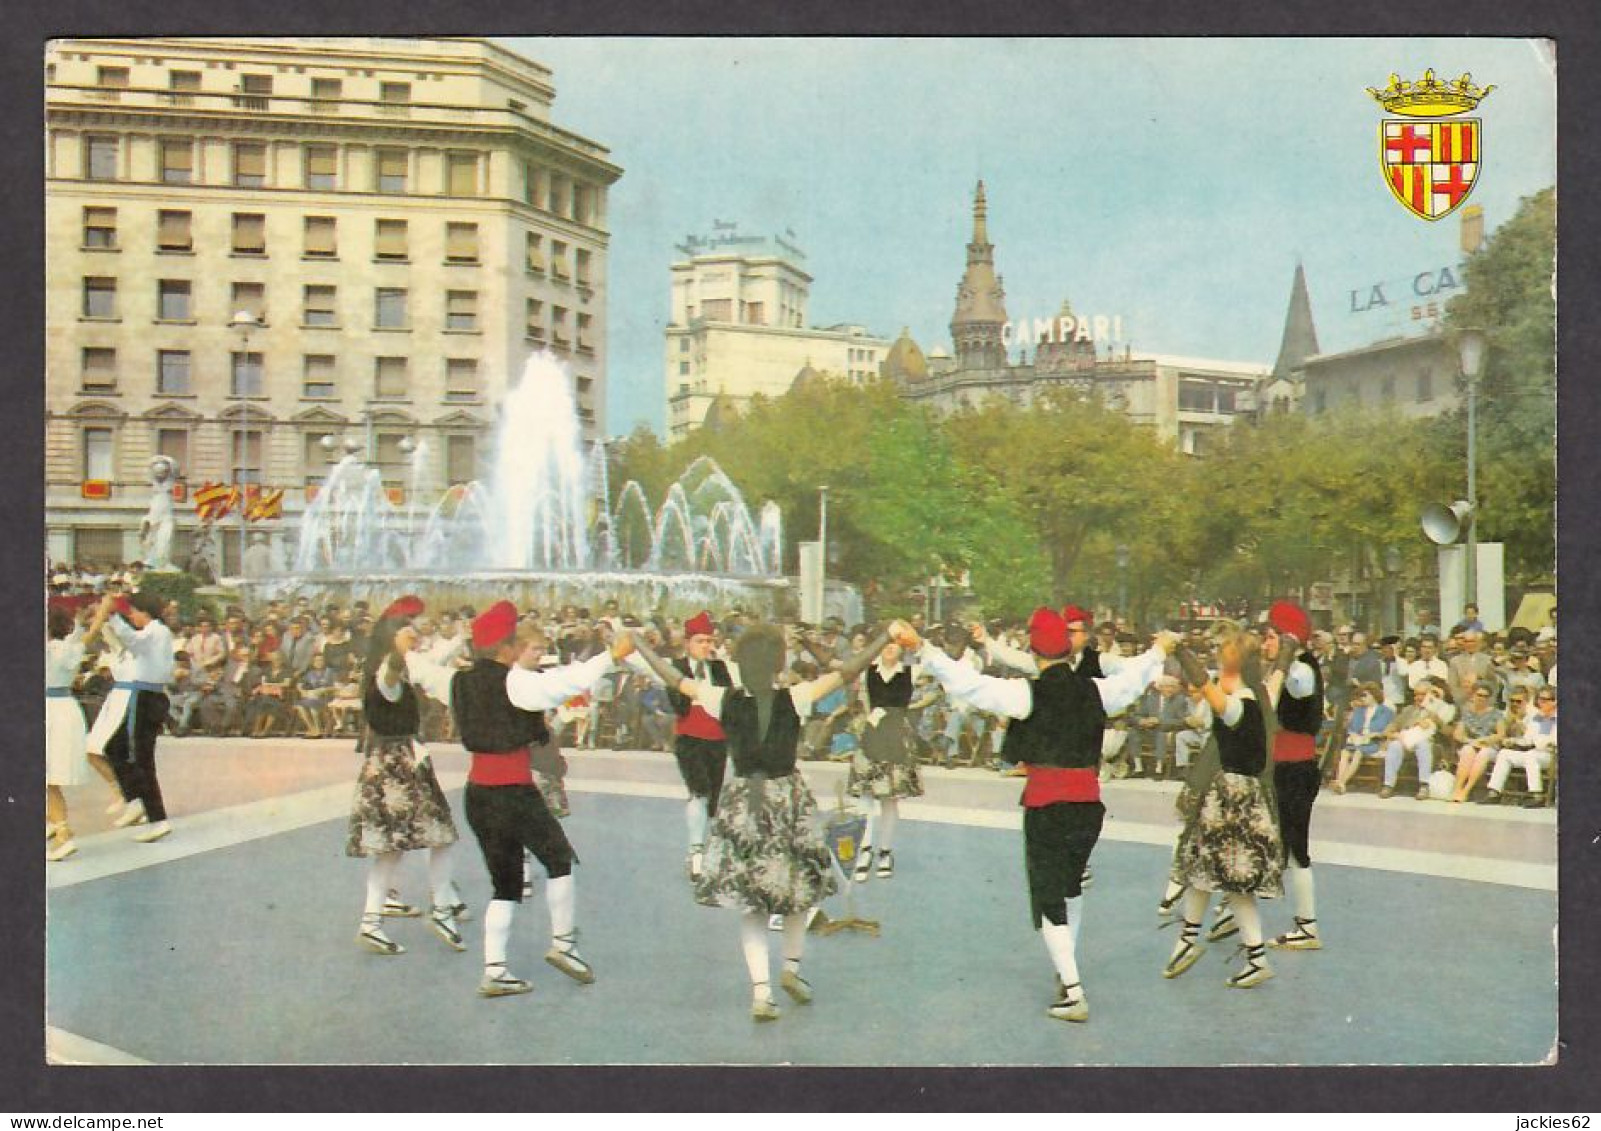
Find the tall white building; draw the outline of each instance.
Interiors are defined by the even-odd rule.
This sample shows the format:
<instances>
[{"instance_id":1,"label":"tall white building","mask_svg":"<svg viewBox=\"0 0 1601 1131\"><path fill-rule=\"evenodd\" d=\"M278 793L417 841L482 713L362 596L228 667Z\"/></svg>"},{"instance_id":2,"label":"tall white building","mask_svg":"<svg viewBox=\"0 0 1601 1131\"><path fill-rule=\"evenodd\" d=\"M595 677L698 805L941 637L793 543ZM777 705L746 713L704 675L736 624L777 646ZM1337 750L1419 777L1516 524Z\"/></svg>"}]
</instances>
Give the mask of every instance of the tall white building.
<instances>
[{"instance_id":1,"label":"tall white building","mask_svg":"<svg viewBox=\"0 0 1601 1131\"><path fill-rule=\"evenodd\" d=\"M811 276L803 269L804 255L789 236L741 236L734 225L720 223L710 237L691 237L678 247L684 258L672 264L672 314L665 332L665 383L669 440L677 440L704 423L710 410L735 411L754 395L782 396L805 369L861 382L875 376L890 343L853 324L811 328L806 322Z\"/></svg>"},{"instance_id":2,"label":"tall white building","mask_svg":"<svg viewBox=\"0 0 1601 1131\"><path fill-rule=\"evenodd\" d=\"M346 447L361 449L395 492L408 486L407 447L429 452L422 482L436 490L477 477L495 404L534 348L550 347L572 368L583 429L591 439L605 435L607 190L621 174L604 147L553 122L555 90L549 69L484 40L337 38L137 39L55 40L46 55L46 521L49 553L61 560L125 561L138 557L137 527L148 501L147 465L156 453L175 457L188 492L206 481L284 489L285 519L267 526L284 532ZM174 558L182 563L196 515L182 502ZM226 529L225 564L238 563L238 526Z\"/></svg>"}]
</instances>

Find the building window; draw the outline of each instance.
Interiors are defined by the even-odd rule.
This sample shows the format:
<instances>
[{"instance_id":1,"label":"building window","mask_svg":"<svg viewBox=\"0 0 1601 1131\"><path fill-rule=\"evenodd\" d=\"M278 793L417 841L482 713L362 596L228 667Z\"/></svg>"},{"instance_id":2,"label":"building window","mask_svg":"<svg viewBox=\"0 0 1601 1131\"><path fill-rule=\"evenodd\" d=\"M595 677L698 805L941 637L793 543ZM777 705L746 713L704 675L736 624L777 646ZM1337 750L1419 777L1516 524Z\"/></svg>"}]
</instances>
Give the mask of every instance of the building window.
<instances>
[{"instance_id":1,"label":"building window","mask_svg":"<svg viewBox=\"0 0 1601 1131\"><path fill-rule=\"evenodd\" d=\"M243 93L254 95L271 95L273 87L273 80L271 74L247 73L240 76L240 88Z\"/></svg>"},{"instance_id":2,"label":"building window","mask_svg":"<svg viewBox=\"0 0 1601 1131\"><path fill-rule=\"evenodd\" d=\"M158 280L158 319L162 321L192 321L191 283L186 280Z\"/></svg>"},{"instance_id":3,"label":"building window","mask_svg":"<svg viewBox=\"0 0 1601 1131\"><path fill-rule=\"evenodd\" d=\"M109 428L92 427L83 429L83 479L111 481L114 477L113 444L113 430Z\"/></svg>"},{"instance_id":4,"label":"building window","mask_svg":"<svg viewBox=\"0 0 1601 1131\"><path fill-rule=\"evenodd\" d=\"M542 251L542 237L539 233L529 232L526 236L526 260L528 270L536 273L543 274L545 270L545 261Z\"/></svg>"},{"instance_id":5,"label":"building window","mask_svg":"<svg viewBox=\"0 0 1601 1131\"><path fill-rule=\"evenodd\" d=\"M756 325L765 325L764 303L759 302L749 302L744 304L745 308L745 320L747 324Z\"/></svg>"},{"instance_id":6,"label":"building window","mask_svg":"<svg viewBox=\"0 0 1601 1131\"><path fill-rule=\"evenodd\" d=\"M157 381L156 394L166 396L187 396L190 392L190 352L185 350L160 350L158 354Z\"/></svg>"},{"instance_id":7,"label":"building window","mask_svg":"<svg viewBox=\"0 0 1601 1131\"><path fill-rule=\"evenodd\" d=\"M172 252L178 251L187 252L192 251L191 212L162 210L158 213L157 250Z\"/></svg>"},{"instance_id":8,"label":"building window","mask_svg":"<svg viewBox=\"0 0 1601 1131\"><path fill-rule=\"evenodd\" d=\"M447 194L455 196L478 196L478 157L474 154L449 153L447 157Z\"/></svg>"},{"instance_id":9,"label":"building window","mask_svg":"<svg viewBox=\"0 0 1601 1131\"><path fill-rule=\"evenodd\" d=\"M479 395L478 374L478 362L474 359L446 359L445 402L469 402L476 401Z\"/></svg>"},{"instance_id":10,"label":"building window","mask_svg":"<svg viewBox=\"0 0 1601 1131\"><path fill-rule=\"evenodd\" d=\"M406 260L408 256L408 221L393 219L380 219L375 222L375 258L385 260Z\"/></svg>"},{"instance_id":11,"label":"building window","mask_svg":"<svg viewBox=\"0 0 1601 1131\"><path fill-rule=\"evenodd\" d=\"M393 149L379 149L377 156L377 190L386 193L403 193L407 191L407 173L408 155L405 150Z\"/></svg>"},{"instance_id":12,"label":"building window","mask_svg":"<svg viewBox=\"0 0 1601 1131\"><path fill-rule=\"evenodd\" d=\"M326 476L331 462L337 459L337 452L324 447L324 440L332 440L335 434L324 432L306 432L303 437L302 464L302 479L306 486L320 485Z\"/></svg>"},{"instance_id":13,"label":"building window","mask_svg":"<svg viewBox=\"0 0 1601 1131\"><path fill-rule=\"evenodd\" d=\"M552 240L551 245L550 271L554 278L565 280L569 278L566 260L568 248L566 242Z\"/></svg>"},{"instance_id":14,"label":"building window","mask_svg":"<svg viewBox=\"0 0 1601 1131\"><path fill-rule=\"evenodd\" d=\"M543 301L529 297L526 301L526 320L525 327L527 336L531 339L541 342L545 337L545 331L543 323Z\"/></svg>"},{"instance_id":15,"label":"building window","mask_svg":"<svg viewBox=\"0 0 1601 1131\"><path fill-rule=\"evenodd\" d=\"M708 299L702 302L702 315L705 320L712 321L727 322L732 321L732 299Z\"/></svg>"},{"instance_id":16,"label":"building window","mask_svg":"<svg viewBox=\"0 0 1601 1131\"><path fill-rule=\"evenodd\" d=\"M375 328L383 329L404 329L408 327L407 290L402 288L377 288L376 295Z\"/></svg>"},{"instance_id":17,"label":"building window","mask_svg":"<svg viewBox=\"0 0 1601 1131\"><path fill-rule=\"evenodd\" d=\"M686 337L681 337L678 339L679 349L679 353L688 353L690 348L690 340Z\"/></svg>"},{"instance_id":18,"label":"building window","mask_svg":"<svg viewBox=\"0 0 1601 1131\"><path fill-rule=\"evenodd\" d=\"M595 213L594 202L596 191L594 187L583 183L575 183L573 191L572 204L572 220L587 225L592 225Z\"/></svg>"},{"instance_id":19,"label":"building window","mask_svg":"<svg viewBox=\"0 0 1601 1131\"><path fill-rule=\"evenodd\" d=\"M409 478L410 462L403 445L406 437L399 433L379 433L375 436L376 462L385 486L404 486Z\"/></svg>"},{"instance_id":20,"label":"building window","mask_svg":"<svg viewBox=\"0 0 1601 1131\"><path fill-rule=\"evenodd\" d=\"M542 174L538 166L532 162L523 162L524 182L524 201L532 207L541 207L543 202L542 187Z\"/></svg>"},{"instance_id":21,"label":"building window","mask_svg":"<svg viewBox=\"0 0 1601 1131\"><path fill-rule=\"evenodd\" d=\"M337 254L337 238L336 219L332 217L308 216L304 218L304 238L303 253L306 257L323 258L335 258Z\"/></svg>"},{"instance_id":22,"label":"building window","mask_svg":"<svg viewBox=\"0 0 1601 1131\"><path fill-rule=\"evenodd\" d=\"M197 71L176 70L169 72L169 90L175 93L186 95L200 92L202 87L202 74ZM192 99L172 99L177 104L189 104Z\"/></svg>"},{"instance_id":23,"label":"building window","mask_svg":"<svg viewBox=\"0 0 1601 1131\"><path fill-rule=\"evenodd\" d=\"M342 80L338 78L320 78L314 77L311 81L311 98L325 100L336 100L342 98Z\"/></svg>"},{"instance_id":24,"label":"building window","mask_svg":"<svg viewBox=\"0 0 1601 1131\"><path fill-rule=\"evenodd\" d=\"M266 324L265 285L259 282L236 282L232 284L230 316L239 313L248 314L259 324Z\"/></svg>"},{"instance_id":25,"label":"building window","mask_svg":"<svg viewBox=\"0 0 1601 1131\"><path fill-rule=\"evenodd\" d=\"M446 224L446 261L476 263L479 258L478 224L451 222Z\"/></svg>"},{"instance_id":26,"label":"building window","mask_svg":"<svg viewBox=\"0 0 1601 1131\"><path fill-rule=\"evenodd\" d=\"M375 364L375 375L374 398L381 400L401 400L406 398L408 390L407 369L407 359L403 357L378 357Z\"/></svg>"},{"instance_id":27,"label":"building window","mask_svg":"<svg viewBox=\"0 0 1601 1131\"><path fill-rule=\"evenodd\" d=\"M380 101L386 103L406 104L411 102L411 84L403 82L380 82Z\"/></svg>"},{"instance_id":28,"label":"building window","mask_svg":"<svg viewBox=\"0 0 1601 1131\"><path fill-rule=\"evenodd\" d=\"M576 317L577 348L583 352L593 352L593 345L590 336L592 317L584 313L579 313Z\"/></svg>"},{"instance_id":29,"label":"building window","mask_svg":"<svg viewBox=\"0 0 1601 1131\"><path fill-rule=\"evenodd\" d=\"M88 248L113 249L117 247L116 208L90 206L83 209L83 247Z\"/></svg>"},{"instance_id":30,"label":"building window","mask_svg":"<svg viewBox=\"0 0 1601 1131\"><path fill-rule=\"evenodd\" d=\"M567 178L559 175L553 174L550 179L548 189L549 194L548 209L553 214L564 217L569 215L570 191L570 183Z\"/></svg>"},{"instance_id":31,"label":"building window","mask_svg":"<svg viewBox=\"0 0 1601 1131\"><path fill-rule=\"evenodd\" d=\"M255 429L237 429L231 433L231 463L232 483L239 485L261 484L262 480L262 466L263 432Z\"/></svg>"},{"instance_id":32,"label":"building window","mask_svg":"<svg viewBox=\"0 0 1601 1131\"><path fill-rule=\"evenodd\" d=\"M1236 391L1233 387L1219 386L1216 390L1216 404L1215 411L1224 414L1232 414L1236 412Z\"/></svg>"},{"instance_id":33,"label":"building window","mask_svg":"<svg viewBox=\"0 0 1601 1131\"><path fill-rule=\"evenodd\" d=\"M690 372L690 363L687 361L681 361L679 364L679 376L687 376Z\"/></svg>"},{"instance_id":34,"label":"building window","mask_svg":"<svg viewBox=\"0 0 1601 1131\"><path fill-rule=\"evenodd\" d=\"M450 330L476 330L478 326L478 295L476 291L453 291L446 293L446 304L445 327Z\"/></svg>"},{"instance_id":35,"label":"building window","mask_svg":"<svg viewBox=\"0 0 1601 1131\"><path fill-rule=\"evenodd\" d=\"M187 429L158 429L156 444L157 454L173 460L179 468L179 477L187 477L189 446L189 433Z\"/></svg>"},{"instance_id":36,"label":"building window","mask_svg":"<svg viewBox=\"0 0 1601 1131\"><path fill-rule=\"evenodd\" d=\"M553 306L551 316L552 343L558 347L565 347L569 344L567 336L567 309L559 306Z\"/></svg>"},{"instance_id":37,"label":"building window","mask_svg":"<svg viewBox=\"0 0 1601 1131\"><path fill-rule=\"evenodd\" d=\"M1416 398L1419 403L1433 400L1432 381L1432 370L1424 369L1417 375L1417 385Z\"/></svg>"},{"instance_id":38,"label":"building window","mask_svg":"<svg viewBox=\"0 0 1601 1131\"><path fill-rule=\"evenodd\" d=\"M128 67L100 66L97 70L97 85L107 88L118 89L126 89L129 85L129 71Z\"/></svg>"},{"instance_id":39,"label":"building window","mask_svg":"<svg viewBox=\"0 0 1601 1131\"><path fill-rule=\"evenodd\" d=\"M576 280L579 284L588 285L591 281L591 272L592 256L591 252L585 249L577 249L575 253L575 272Z\"/></svg>"},{"instance_id":40,"label":"building window","mask_svg":"<svg viewBox=\"0 0 1601 1131\"><path fill-rule=\"evenodd\" d=\"M161 181L168 184L190 184L193 179L193 143L191 139L163 138L159 144L161 171Z\"/></svg>"},{"instance_id":41,"label":"building window","mask_svg":"<svg viewBox=\"0 0 1601 1131\"><path fill-rule=\"evenodd\" d=\"M469 483L476 479L476 439L471 435L456 434L446 436L446 473L448 483L452 485Z\"/></svg>"},{"instance_id":42,"label":"building window","mask_svg":"<svg viewBox=\"0 0 1601 1131\"><path fill-rule=\"evenodd\" d=\"M86 178L94 180L117 180L118 148L118 138L106 136L89 136L86 143Z\"/></svg>"},{"instance_id":43,"label":"building window","mask_svg":"<svg viewBox=\"0 0 1601 1131\"><path fill-rule=\"evenodd\" d=\"M116 317L116 279L107 277L85 277L83 281L83 314L84 318L103 319L111 319Z\"/></svg>"},{"instance_id":44,"label":"building window","mask_svg":"<svg viewBox=\"0 0 1601 1131\"><path fill-rule=\"evenodd\" d=\"M232 352L231 357L231 377L230 396L238 398L260 397L264 395L263 367L263 358L259 352Z\"/></svg>"},{"instance_id":45,"label":"building window","mask_svg":"<svg viewBox=\"0 0 1601 1131\"><path fill-rule=\"evenodd\" d=\"M264 187L266 180L266 145L262 143L246 143L240 142L233 145L233 177L232 182L235 187L250 188Z\"/></svg>"},{"instance_id":46,"label":"building window","mask_svg":"<svg viewBox=\"0 0 1601 1131\"><path fill-rule=\"evenodd\" d=\"M337 172L338 150L334 145L313 145L306 147L304 152L305 166L304 171L305 187L310 190L330 191L337 189Z\"/></svg>"},{"instance_id":47,"label":"building window","mask_svg":"<svg viewBox=\"0 0 1601 1131\"><path fill-rule=\"evenodd\" d=\"M332 355L304 355L302 396L309 399L333 399L336 395L336 358Z\"/></svg>"},{"instance_id":48,"label":"building window","mask_svg":"<svg viewBox=\"0 0 1601 1131\"><path fill-rule=\"evenodd\" d=\"M232 217L232 249L235 254L244 255L265 255L265 216L261 214L245 214L235 213Z\"/></svg>"},{"instance_id":49,"label":"building window","mask_svg":"<svg viewBox=\"0 0 1601 1131\"><path fill-rule=\"evenodd\" d=\"M83 390L87 392L114 392L117 386L116 353L114 348L96 347L84 347L81 356L81 377Z\"/></svg>"},{"instance_id":50,"label":"building window","mask_svg":"<svg viewBox=\"0 0 1601 1131\"><path fill-rule=\"evenodd\" d=\"M303 315L303 325L310 327L333 327L337 325L336 304L336 287L332 285L319 285L304 286Z\"/></svg>"}]
</instances>

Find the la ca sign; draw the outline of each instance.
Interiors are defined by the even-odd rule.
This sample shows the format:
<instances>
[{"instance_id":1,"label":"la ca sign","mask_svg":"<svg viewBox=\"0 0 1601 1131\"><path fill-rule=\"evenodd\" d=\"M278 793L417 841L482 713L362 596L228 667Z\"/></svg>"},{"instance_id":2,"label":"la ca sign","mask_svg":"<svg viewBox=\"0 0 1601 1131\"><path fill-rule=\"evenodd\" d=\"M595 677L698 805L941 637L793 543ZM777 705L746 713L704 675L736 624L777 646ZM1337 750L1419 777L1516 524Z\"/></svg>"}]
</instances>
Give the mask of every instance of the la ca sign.
<instances>
[{"instance_id":1,"label":"la ca sign","mask_svg":"<svg viewBox=\"0 0 1601 1131\"><path fill-rule=\"evenodd\" d=\"M1410 279L1410 297L1401 297L1400 290L1408 285L1407 280L1388 280L1374 283L1365 288L1352 289L1349 293L1351 314L1389 307L1393 302L1407 302L1413 298L1426 299L1446 294L1464 286L1460 281L1461 264L1455 268L1448 266L1419 272Z\"/></svg>"}]
</instances>

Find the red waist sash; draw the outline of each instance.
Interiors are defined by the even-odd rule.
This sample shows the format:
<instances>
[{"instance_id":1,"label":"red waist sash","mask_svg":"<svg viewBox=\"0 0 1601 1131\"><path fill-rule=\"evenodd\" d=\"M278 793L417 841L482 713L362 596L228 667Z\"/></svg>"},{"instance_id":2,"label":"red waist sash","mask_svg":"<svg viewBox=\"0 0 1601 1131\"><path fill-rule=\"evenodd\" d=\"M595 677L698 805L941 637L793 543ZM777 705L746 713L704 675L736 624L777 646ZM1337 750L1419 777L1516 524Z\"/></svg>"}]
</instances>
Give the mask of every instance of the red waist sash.
<instances>
[{"instance_id":1,"label":"red waist sash","mask_svg":"<svg viewBox=\"0 0 1601 1131\"><path fill-rule=\"evenodd\" d=\"M1026 783L1022 797L1022 806L1031 808L1040 807L1059 802L1098 802L1101 797L1098 771L1093 768L1070 768L1028 765Z\"/></svg>"},{"instance_id":2,"label":"red waist sash","mask_svg":"<svg viewBox=\"0 0 1601 1131\"><path fill-rule=\"evenodd\" d=\"M1312 760L1316 757L1315 736L1282 729L1275 734L1272 756L1275 762L1299 762Z\"/></svg>"},{"instance_id":3,"label":"red waist sash","mask_svg":"<svg viewBox=\"0 0 1601 1131\"><path fill-rule=\"evenodd\" d=\"M530 750L526 746L515 750L502 752L472 752L468 779L470 783L485 786L532 784L533 780L530 764Z\"/></svg>"},{"instance_id":4,"label":"red waist sash","mask_svg":"<svg viewBox=\"0 0 1601 1131\"><path fill-rule=\"evenodd\" d=\"M726 739L726 734L718 721L697 704L692 706L686 714L678 718L675 723L675 734L693 737L710 741L722 741Z\"/></svg>"}]
</instances>

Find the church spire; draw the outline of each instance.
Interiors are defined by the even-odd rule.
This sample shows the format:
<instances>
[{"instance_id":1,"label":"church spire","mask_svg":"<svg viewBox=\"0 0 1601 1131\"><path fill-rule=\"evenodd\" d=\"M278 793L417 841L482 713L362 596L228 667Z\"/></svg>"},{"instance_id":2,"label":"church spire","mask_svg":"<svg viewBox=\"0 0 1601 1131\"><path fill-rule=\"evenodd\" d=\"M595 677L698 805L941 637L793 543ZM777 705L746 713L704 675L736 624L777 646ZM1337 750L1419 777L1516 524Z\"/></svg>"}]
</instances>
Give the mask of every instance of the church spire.
<instances>
[{"instance_id":1,"label":"church spire","mask_svg":"<svg viewBox=\"0 0 1601 1131\"><path fill-rule=\"evenodd\" d=\"M987 236L987 204L983 182L978 181L973 208L973 239L967 246L966 270L958 288L956 308L949 326L960 369L1000 368L1006 364L1006 353L1002 338L1002 327L1007 318L1004 306L1004 291L993 267L993 248Z\"/></svg>"},{"instance_id":2,"label":"church spire","mask_svg":"<svg viewBox=\"0 0 1601 1131\"><path fill-rule=\"evenodd\" d=\"M1297 262L1280 350L1273 369L1273 377L1286 377L1293 371L1299 369L1307 358L1317 355L1319 350L1303 265Z\"/></svg>"}]
</instances>

